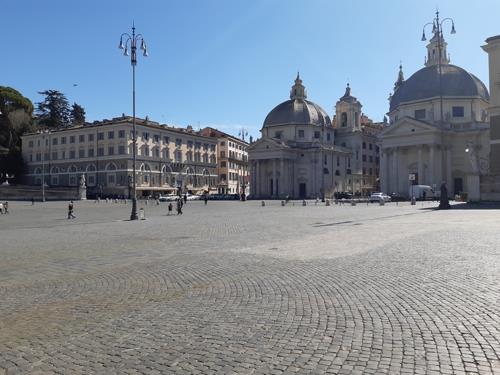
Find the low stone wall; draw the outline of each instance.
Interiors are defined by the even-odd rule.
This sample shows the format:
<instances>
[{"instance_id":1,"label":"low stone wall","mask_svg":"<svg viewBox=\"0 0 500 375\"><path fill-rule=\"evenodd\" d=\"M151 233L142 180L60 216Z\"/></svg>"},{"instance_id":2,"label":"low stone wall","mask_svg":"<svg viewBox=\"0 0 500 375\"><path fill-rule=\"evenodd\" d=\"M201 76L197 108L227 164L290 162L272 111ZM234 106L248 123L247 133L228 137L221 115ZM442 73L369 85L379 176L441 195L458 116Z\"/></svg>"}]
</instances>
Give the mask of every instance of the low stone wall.
<instances>
[{"instance_id":1,"label":"low stone wall","mask_svg":"<svg viewBox=\"0 0 500 375\"><path fill-rule=\"evenodd\" d=\"M0 201L25 200L30 200L35 199L37 202L42 200L42 186L16 185L0 185ZM45 200L49 201L62 200L80 200L78 189L77 187L53 187L45 186Z\"/></svg>"}]
</instances>

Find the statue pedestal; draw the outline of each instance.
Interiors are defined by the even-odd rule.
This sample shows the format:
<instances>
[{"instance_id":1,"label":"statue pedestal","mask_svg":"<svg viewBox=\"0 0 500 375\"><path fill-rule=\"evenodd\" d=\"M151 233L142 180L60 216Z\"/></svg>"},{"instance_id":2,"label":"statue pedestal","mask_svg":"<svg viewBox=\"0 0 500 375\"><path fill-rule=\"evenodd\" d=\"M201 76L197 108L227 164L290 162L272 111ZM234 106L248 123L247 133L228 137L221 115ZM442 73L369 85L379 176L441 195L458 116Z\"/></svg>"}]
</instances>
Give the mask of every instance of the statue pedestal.
<instances>
[{"instance_id":1,"label":"statue pedestal","mask_svg":"<svg viewBox=\"0 0 500 375\"><path fill-rule=\"evenodd\" d=\"M78 192L78 199L81 200L87 200L87 189L84 185L84 187L79 187Z\"/></svg>"}]
</instances>

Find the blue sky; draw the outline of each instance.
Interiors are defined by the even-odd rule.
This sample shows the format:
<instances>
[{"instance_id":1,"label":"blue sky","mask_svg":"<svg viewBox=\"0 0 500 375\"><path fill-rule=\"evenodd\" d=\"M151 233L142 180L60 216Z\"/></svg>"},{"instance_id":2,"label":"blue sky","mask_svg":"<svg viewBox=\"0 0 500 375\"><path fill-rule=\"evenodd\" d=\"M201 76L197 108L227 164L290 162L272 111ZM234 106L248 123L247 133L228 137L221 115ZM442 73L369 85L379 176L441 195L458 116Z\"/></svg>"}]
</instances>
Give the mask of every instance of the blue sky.
<instances>
[{"instance_id":1,"label":"blue sky","mask_svg":"<svg viewBox=\"0 0 500 375\"><path fill-rule=\"evenodd\" d=\"M266 114L275 106L286 99L298 69L311 99L332 115L336 100L344 93L346 82L350 82L352 94L362 101L364 114L379 122L389 108L387 99L396 78L400 59L407 78L424 65L425 43L420 40L423 25L434 17L435 9L439 8L442 17L453 17L458 34L449 35L451 24L445 24L445 36L452 62L472 72L488 85L487 55L479 48L487 37L500 34L497 17L500 12L500 0L469 1L463 0L351 0L347 1L325 0L200 0L110 1L18 0L2 3L3 52L0 61L0 85L15 87L34 102L42 100L37 91L56 89L65 93L69 100L83 105L90 121L118 116L122 113L131 114L131 62L117 49L120 33L130 31L132 20L148 42L149 58L139 57L137 68L137 115L177 126L214 126L236 135L243 126L256 138Z\"/></svg>"}]
</instances>

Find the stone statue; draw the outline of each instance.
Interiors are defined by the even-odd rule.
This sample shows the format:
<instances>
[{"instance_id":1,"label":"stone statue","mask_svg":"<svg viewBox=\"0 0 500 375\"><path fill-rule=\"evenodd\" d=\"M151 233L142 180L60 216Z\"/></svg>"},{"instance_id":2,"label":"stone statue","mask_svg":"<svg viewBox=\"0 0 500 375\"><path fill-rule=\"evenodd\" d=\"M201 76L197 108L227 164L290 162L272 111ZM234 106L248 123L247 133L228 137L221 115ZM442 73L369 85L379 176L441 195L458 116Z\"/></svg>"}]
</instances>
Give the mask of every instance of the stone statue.
<instances>
[{"instance_id":1,"label":"stone statue","mask_svg":"<svg viewBox=\"0 0 500 375\"><path fill-rule=\"evenodd\" d=\"M78 191L78 199L82 200L86 200L87 199L86 192L87 194L87 190L85 176L84 174L81 174L79 182Z\"/></svg>"},{"instance_id":2,"label":"stone statue","mask_svg":"<svg viewBox=\"0 0 500 375\"><path fill-rule=\"evenodd\" d=\"M439 209L449 209L450 207L448 196L448 190L447 192L446 182L443 182L440 187L440 200Z\"/></svg>"}]
</instances>

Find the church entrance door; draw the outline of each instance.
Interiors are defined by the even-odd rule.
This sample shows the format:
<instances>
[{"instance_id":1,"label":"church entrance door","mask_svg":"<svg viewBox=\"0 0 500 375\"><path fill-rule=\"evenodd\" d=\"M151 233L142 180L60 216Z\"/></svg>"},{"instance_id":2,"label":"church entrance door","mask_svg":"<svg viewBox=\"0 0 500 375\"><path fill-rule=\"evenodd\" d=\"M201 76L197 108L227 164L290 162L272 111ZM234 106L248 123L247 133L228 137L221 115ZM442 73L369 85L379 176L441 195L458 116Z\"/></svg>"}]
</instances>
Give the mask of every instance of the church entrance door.
<instances>
[{"instance_id":1,"label":"church entrance door","mask_svg":"<svg viewBox=\"0 0 500 375\"><path fill-rule=\"evenodd\" d=\"M461 178L455 178L454 181L454 195L457 195L463 192L463 179Z\"/></svg>"},{"instance_id":2,"label":"church entrance door","mask_svg":"<svg viewBox=\"0 0 500 375\"><path fill-rule=\"evenodd\" d=\"M306 183L299 183L299 198L306 198Z\"/></svg>"}]
</instances>

